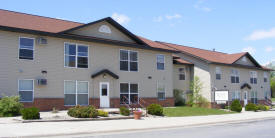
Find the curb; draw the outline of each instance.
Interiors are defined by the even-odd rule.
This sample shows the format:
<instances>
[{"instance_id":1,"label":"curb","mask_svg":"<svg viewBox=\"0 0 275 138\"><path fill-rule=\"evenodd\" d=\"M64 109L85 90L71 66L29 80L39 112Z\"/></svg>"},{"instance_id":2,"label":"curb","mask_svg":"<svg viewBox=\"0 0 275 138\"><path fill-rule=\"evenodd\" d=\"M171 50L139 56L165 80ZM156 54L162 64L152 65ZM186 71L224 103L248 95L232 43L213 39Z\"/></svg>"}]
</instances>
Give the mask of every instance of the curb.
<instances>
[{"instance_id":1,"label":"curb","mask_svg":"<svg viewBox=\"0 0 275 138\"><path fill-rule=\"evenodd\" d=\"M170 129L180 128L195 127L203 126L214 125L231 124L246 123L251 122L255 122L267 120L275 120L275 117L267 117L263 118L258 118L254 119L240 120L227 121L215 122L204 123L194 124L187 125L169 126L165 126L146 128L127 129L116 130L103 131L94 131L86 132L68 133L53 134L47 135L38 135L22 136L25 137L45 137L58 136L75 135L95 134L104 134L108 133L125 132L134 131L153 130Z\"/></svg>"}]
</instances>

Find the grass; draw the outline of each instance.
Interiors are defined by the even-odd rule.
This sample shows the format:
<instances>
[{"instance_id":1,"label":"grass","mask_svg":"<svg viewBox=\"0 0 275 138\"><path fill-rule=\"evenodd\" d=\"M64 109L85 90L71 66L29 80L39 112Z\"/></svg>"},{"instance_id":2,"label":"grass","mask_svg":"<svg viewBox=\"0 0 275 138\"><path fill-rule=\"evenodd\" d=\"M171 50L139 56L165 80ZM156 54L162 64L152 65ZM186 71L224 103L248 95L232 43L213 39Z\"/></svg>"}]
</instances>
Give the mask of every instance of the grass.
<instances>
[{"instance_id":1,"label":"grass","mask_svg":"<svg viewBox=\"0 0 275 138\"><path fill-rule=\"evenodd\" d=\"M174 117L191 116L195 116L212 115L216 115L227 114L236 113L234 112L228 112L223 110L215 109L203 108L195 107L179 106L180 107L170 108L164 108L164 115L170 117Z\"/></svg>"},{"instance_id":2,"label":"grass","mask_svg":"<svg viewBox=\"0 0 275 138\"><path fill-rule=\"evenodd\" d=\"M272 98L272 102L275 102L275 98Z\"/></svg>"}]
</instances>

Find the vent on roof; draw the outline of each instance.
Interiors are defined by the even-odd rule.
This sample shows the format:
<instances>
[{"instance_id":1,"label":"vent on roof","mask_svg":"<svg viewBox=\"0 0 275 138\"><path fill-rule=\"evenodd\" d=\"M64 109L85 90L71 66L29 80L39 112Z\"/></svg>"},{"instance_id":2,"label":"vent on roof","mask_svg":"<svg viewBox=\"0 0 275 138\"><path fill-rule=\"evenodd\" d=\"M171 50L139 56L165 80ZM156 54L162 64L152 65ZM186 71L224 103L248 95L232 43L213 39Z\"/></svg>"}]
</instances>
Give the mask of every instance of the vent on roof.
<instances>
[{"instance_id":1,"label":"vent on roof","mask_svg":"<svg viewBox=\"0 0 275 138\"><path fill-rule=\"evenodd\" d=\"M37 44L40 45L46 45L47 43L47 39L42 37L38 37L37 40Z\"/></svg>"}]
</instances>

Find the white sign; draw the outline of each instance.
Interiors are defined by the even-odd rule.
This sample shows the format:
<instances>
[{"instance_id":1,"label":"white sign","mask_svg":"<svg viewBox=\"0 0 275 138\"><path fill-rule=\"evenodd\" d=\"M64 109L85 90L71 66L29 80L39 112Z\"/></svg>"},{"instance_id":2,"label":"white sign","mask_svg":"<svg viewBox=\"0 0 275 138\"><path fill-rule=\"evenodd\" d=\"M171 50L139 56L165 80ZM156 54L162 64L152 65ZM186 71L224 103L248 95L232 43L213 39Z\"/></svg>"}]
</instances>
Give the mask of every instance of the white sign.
<instances>
[{"instance_id":1,"label":"white sign","mask_svg":"<svg viewBox=\"0 0 275 138\"><path fill-rule=\"evenodd\" d=\"M215 91L215 101L228 101L228 91Z\"/></svg>"}]
</instances>

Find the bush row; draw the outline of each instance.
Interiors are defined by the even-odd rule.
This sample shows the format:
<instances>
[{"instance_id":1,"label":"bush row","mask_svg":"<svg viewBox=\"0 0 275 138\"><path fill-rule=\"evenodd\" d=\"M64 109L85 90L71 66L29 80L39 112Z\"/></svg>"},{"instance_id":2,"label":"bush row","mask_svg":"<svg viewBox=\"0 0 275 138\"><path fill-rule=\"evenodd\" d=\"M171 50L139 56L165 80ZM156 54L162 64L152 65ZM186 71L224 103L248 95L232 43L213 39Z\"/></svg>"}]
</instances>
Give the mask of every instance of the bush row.
<instances>
[{"instance_id":1,"label":"bush row","mask_svg":"<svg viewBox=\"0 0 275 138\"><path fill-rule=\"evenodd\" d=\"M259 110L263 111L267 111L271 108L269 106L263 105L259 104L261 105L257 105L252 103L249 103L245 106L245 110L248 111L255 111Z\"/></svg>"}]
</instances>

